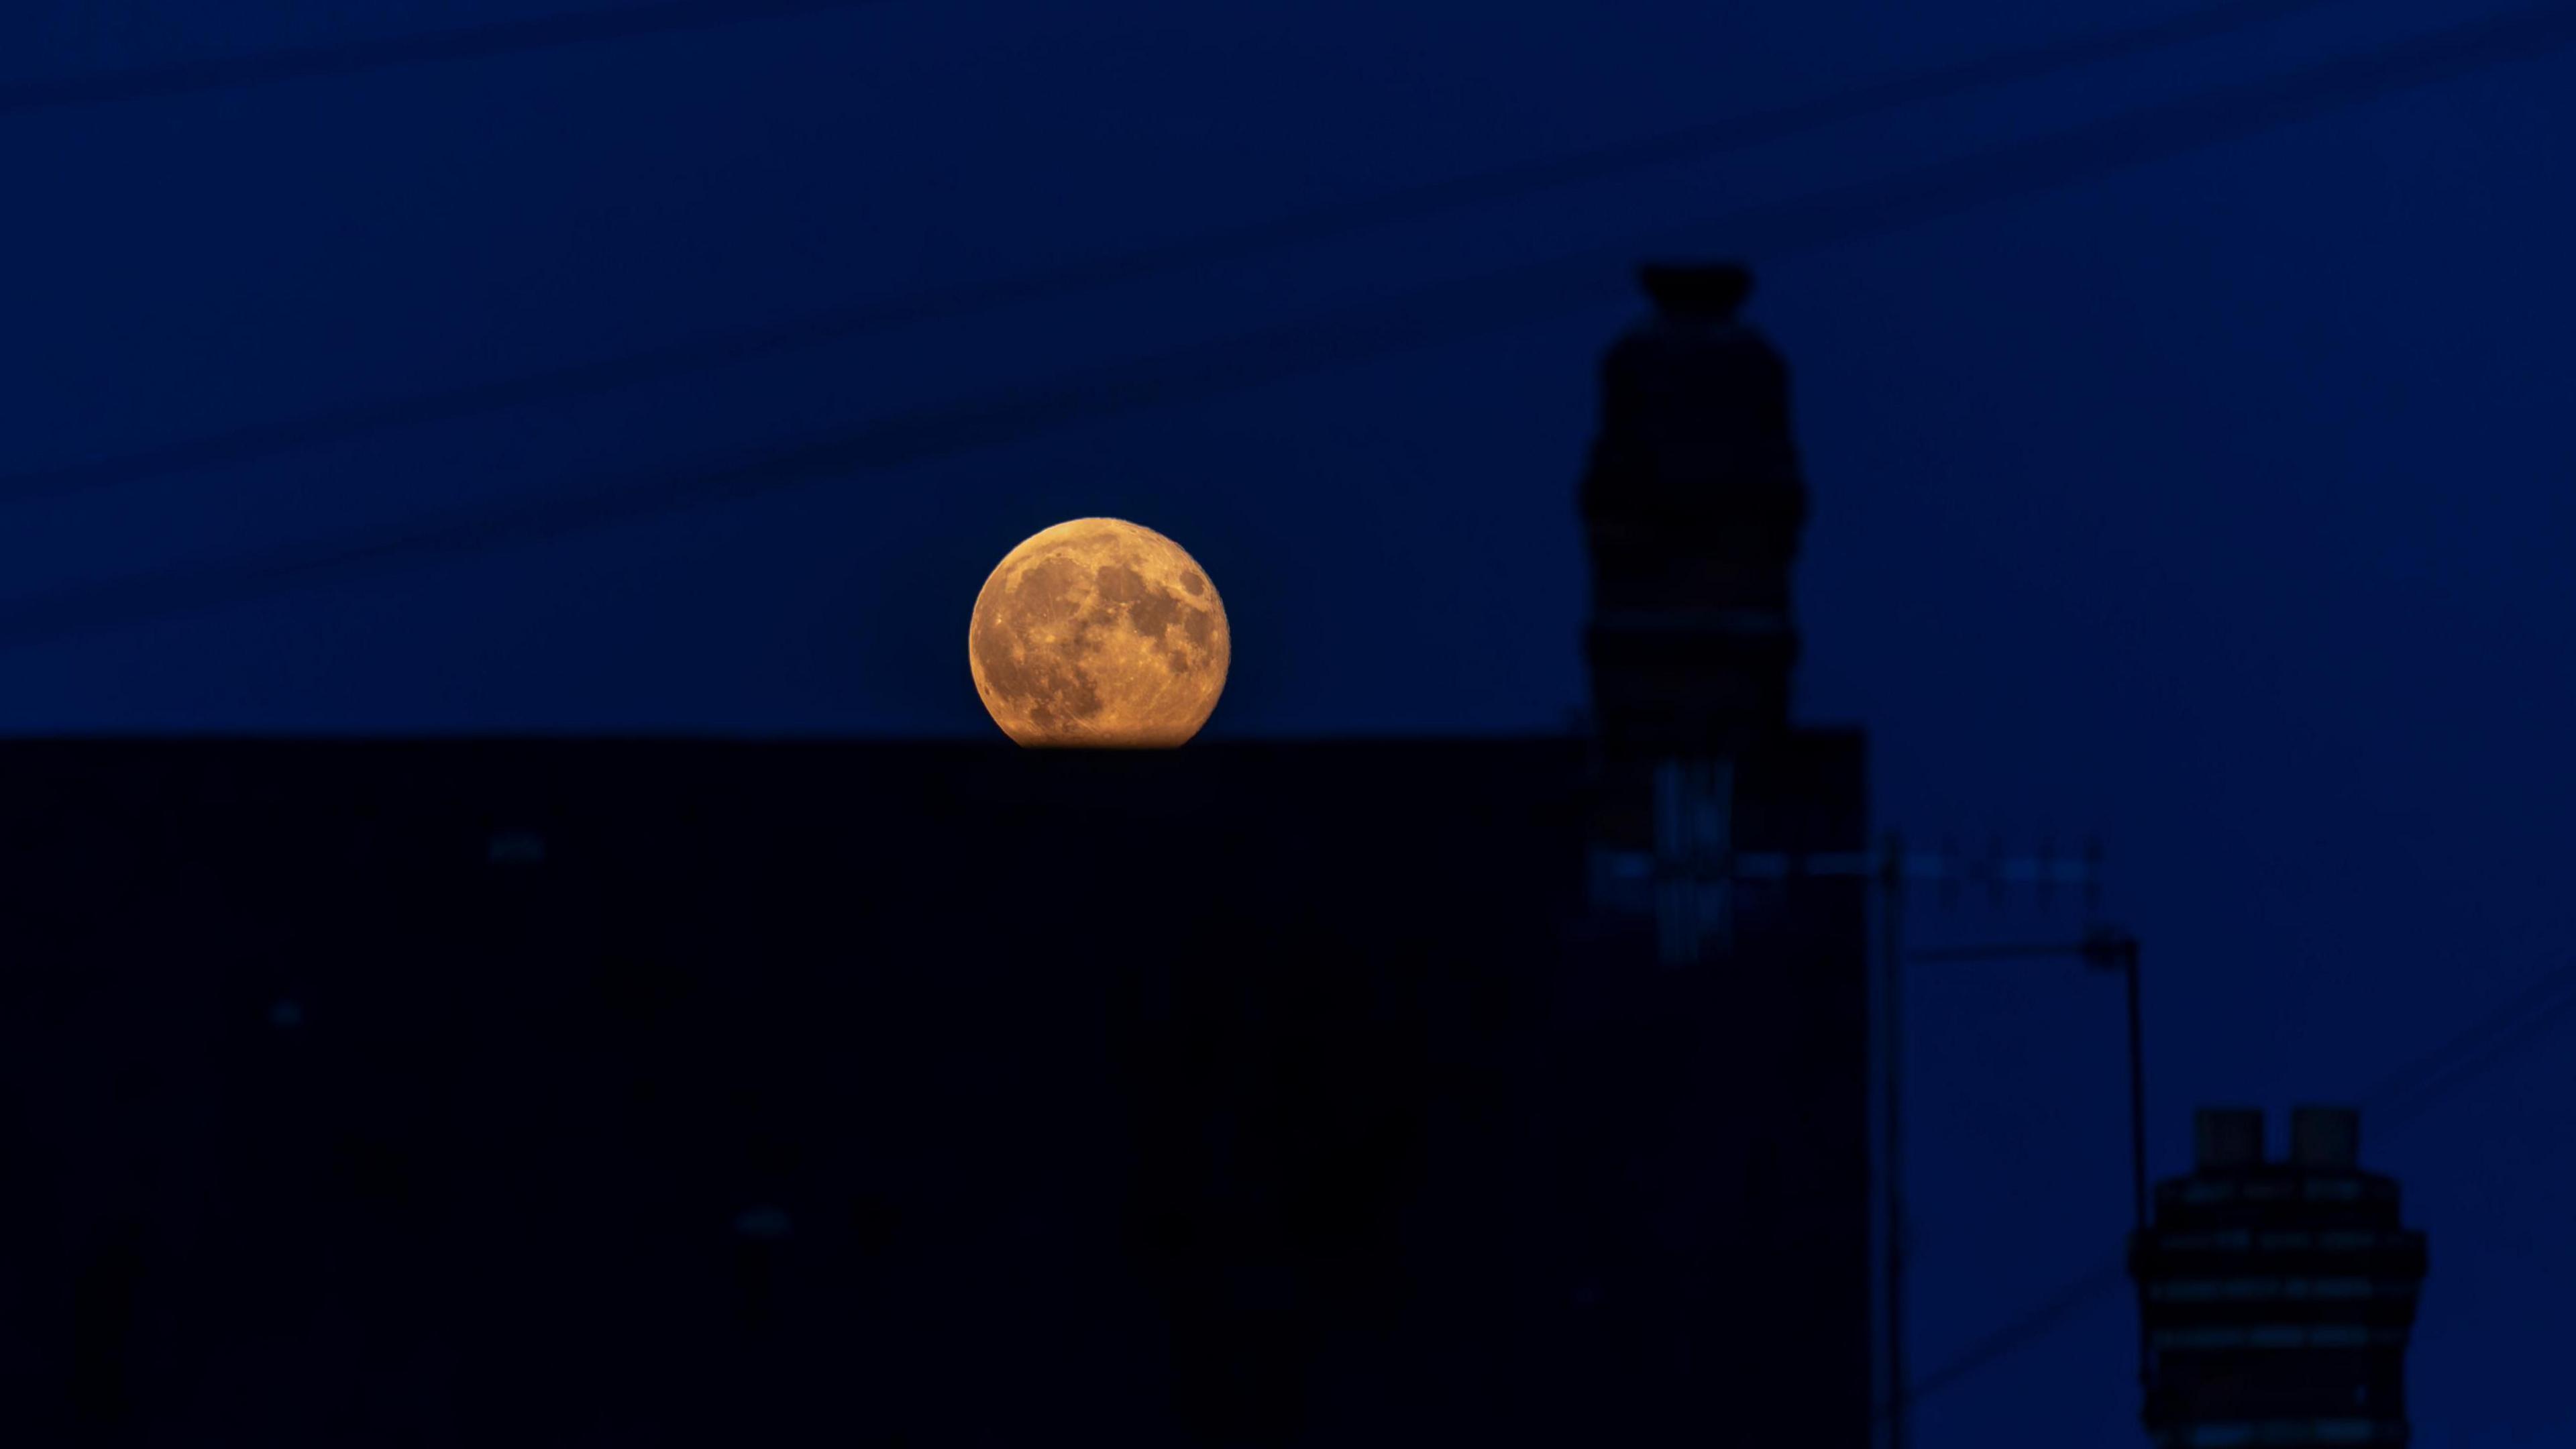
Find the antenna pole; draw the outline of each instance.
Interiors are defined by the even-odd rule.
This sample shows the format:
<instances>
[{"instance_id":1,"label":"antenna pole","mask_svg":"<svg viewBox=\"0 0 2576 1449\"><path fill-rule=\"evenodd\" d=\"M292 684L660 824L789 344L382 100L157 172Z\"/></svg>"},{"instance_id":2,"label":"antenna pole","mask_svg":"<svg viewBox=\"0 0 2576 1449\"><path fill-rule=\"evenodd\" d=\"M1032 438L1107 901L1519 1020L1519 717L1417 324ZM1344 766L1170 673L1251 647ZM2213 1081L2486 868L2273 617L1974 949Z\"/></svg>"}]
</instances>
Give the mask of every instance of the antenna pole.
<instances>
[{"instance_id":1,"label":"antenna pole","mask_svg":"<svg viewBox=\"0 0 2576 1449\"><path fill-rule=\"evenodd\" d=\"M1891 831L1886 840L1881 899L1884 1055L1883 1180L1887 1229L1885 1357L1888 1368L1889 1449L1906 1449L1909 1388L1905 1357L1904 1273L1906 1226L1902 1191L1903 985L1902 902L1905 870L1901 836Z\"/></svg>"}]
</instances>

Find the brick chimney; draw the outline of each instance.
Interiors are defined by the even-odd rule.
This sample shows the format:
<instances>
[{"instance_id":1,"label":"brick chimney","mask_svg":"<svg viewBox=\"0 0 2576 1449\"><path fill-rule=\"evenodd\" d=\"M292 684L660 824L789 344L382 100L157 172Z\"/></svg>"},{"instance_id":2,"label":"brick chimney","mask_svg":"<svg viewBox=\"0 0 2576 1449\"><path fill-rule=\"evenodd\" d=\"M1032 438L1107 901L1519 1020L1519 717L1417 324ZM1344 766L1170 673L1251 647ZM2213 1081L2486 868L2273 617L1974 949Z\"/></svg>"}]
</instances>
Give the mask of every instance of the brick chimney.
<instances>
[{"instance_id":1,"label":"brick chimney","mask_svg":"<svg viewBox=\"0 0 2576 1449\"><path fill-rule=\"evenodd\" d=\"M2205 1109L2196 1114L2196 1171L2156 1186L2154 1224L2131 1241L2130 1270L2138 1285L2144 1370L2143 1422L2155 1445L2405 1443L2409 1435L2403 1364L2428 1263L2424 1233L2402 1225L2398 1183L2358 1165L2359 1117L2353 1108L2309 1106L2293 1110L2287 1159L2266 1161L2262 1113L2245 1108Z\"/></svg>"},{"instance_id":2,"label":"brick chimney","mask_svg":"<svg viewBox=\"0 0 2576 1449\"><path fill-rule=\"evenodd\" d=\"M1790 574L1807 514L1807 497L1790 428L1787 368L1776 350L1736 315L1753 284L1746 268L1724 264L1648 264L1639 277L1655 311L1613 345L1602 363L1600 424L1579 496L1591 559L1593 612L1586 638L1598 729L1612 760L1730 757L1787 727L1790 676L1799 650L1790 610Z\"/></svg>"}]
</instances>

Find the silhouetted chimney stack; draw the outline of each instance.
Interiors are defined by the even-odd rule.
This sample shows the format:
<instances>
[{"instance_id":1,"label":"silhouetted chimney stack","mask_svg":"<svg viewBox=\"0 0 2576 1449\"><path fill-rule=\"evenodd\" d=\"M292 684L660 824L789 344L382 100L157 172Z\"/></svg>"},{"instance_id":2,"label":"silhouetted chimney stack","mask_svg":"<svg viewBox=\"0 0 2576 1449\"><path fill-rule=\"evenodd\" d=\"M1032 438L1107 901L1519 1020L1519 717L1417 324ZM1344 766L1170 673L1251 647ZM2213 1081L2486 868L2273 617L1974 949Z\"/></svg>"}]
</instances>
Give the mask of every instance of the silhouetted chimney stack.
<instances>
[{"instance_id":1,"label":"silhouetted chimney stack","mask_svg":"<svg viewBox=\"0 0 2576 1449\"><path fill-rule=\"evenodd\" d=\"M1749 270L1733 264L1647 264L1639 278L1656 311L1615 343L1602 364L1600 426L1580 492L1594 579L1587 647L1599 733L1613 760L1731 757L1788 727L1790 675L1799 649L1790 611L1790 575L1808 510L1790 426L1787 366L1768 342L1736 317L1753 284Z\"/></svg>"},{"instance_id":2,"label":"silhouetted chimney stack","mask_svg":"<svg viewBox=\"0 0 2576 1449\"><path fill-rule=\"evenodd\" d=\"M2406 1443L2410 1434L2404 1384L2405 1357L2428 1260L2424 1233L2403 1226L2397 1181L2358 1166L2359 1117L2352 1107L2303 1106L2293 1110L2287 1158L2266 1159L2263 1114L2246 1108L2204 1109L2196 1114L2196 1171L2157 1185L2153 1225L2132 1239L2129 1267L2140 1292L2145 1427L2156 1445Z\"/></svg>"}]
</instances>

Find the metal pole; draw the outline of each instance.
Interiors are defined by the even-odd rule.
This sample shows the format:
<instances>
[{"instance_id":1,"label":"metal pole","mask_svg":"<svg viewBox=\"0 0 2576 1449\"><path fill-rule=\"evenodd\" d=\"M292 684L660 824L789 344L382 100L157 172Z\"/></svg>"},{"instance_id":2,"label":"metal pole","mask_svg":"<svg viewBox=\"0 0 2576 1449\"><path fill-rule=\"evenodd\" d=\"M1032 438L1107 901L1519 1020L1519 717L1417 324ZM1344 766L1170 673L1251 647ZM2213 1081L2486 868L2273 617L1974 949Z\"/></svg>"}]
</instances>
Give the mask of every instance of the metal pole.
<instances>
[{"instance_id":1,"label":"metal pole","mask_svg":"<svg viewBox=\"0 0 2576 1449\"><path fill-rule=\"evenodd\" d=\"M2132 938L2122 944L2122 962L2125 979L2133 1178L2133 1202L2135 1226L2142 1233L2148 1228L2148 1200L2140 990L2139 943Z\"/></svg>"},{"instance_id":2,"label":"metal pole","mask_svg":"<svg viewBox=\"0 0 2576 1449\"><path fill-rule=\"evenodd\" d=\"M2097 968L2120 970L2125 990L2129 1083L2134 1237L2142 1238L2150 1225L2144 1093L2139 941L2123 933L2102 928L2077 944L2022 944L1943 949L1917 953L1913 959L1931 961L1974 961L2076 955ZM2153 1359L2143 1327L2139 1342L2139 1379L2142 1392L2152 1392ZM1890 1299L1896 1303L1895 1254L1890 1254ZM1890 1212L1894 1215L1896 1199L1891 1177ZM1896 1099L1892 1087L1889 1099L1891 1121ZM1894 891L1890 888L1892 916Z\"/></svg>"},{"instance_id":3,"label":"metal pole","mask_svg":"<svg viewBox=\"0 0 2576 1449\"><path fill-rule=\"evenodd\" d=\"M2135 938L2126 938L2121 945L2127 1003L2134 1213L2137 1235L2142 1241L2149 1225L2146 1134L2143 1077L2142 1031L2140 1001L2140 945ZM2153 1358L2145 1325L2141 1323L2139 1334L2139 1381L2142 1397L2153 1393Z\"/></svg>"},{"instance_id":4,"label":"metal pole","mask_svg":"<svg viewBox=\"0 0 2576 1449\"><path fill-rule=\"evenodd\" d=\"M1884 1111L1883 1182L1887 1227L1885 1356L1888 1369L1889 1449L1906 1449L1909 1388L1905 1364L1904 1299L1905 1222L1902 1191L1903 965L1901 918L1903 887L1902 839L1893 831L1886 837L1882 897Z\"/></svg>"}]
</instances>

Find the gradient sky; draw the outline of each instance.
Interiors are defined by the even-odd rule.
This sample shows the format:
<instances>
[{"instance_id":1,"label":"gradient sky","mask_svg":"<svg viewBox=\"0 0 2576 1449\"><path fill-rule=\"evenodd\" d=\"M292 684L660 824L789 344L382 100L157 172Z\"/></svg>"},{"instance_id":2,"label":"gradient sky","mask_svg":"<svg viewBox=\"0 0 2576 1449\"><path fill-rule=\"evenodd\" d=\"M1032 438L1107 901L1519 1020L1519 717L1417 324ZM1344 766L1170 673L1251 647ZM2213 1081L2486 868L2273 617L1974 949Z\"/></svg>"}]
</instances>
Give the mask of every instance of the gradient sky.
<instances>
[{"instance_id":1,"label":"gradient sky","mask_svg":"<svg viewBox=\"0 0 2576 1449\"><path fill-rule=\"evenodd\" d=\"M1752 316L1790 356L1816 513L1800 575L1803 716L1870 729L1882 823L1922 836L2107 838L2114 912L2145 938L2157 1170L2186 1165L2191 1105L2348 1098L2576 952L2559 884L2576 872L2576 603L2560 560L2576 530L2576 292L2558 258L2576 254L2576 58L2518 62L2040 196L1758 267ZM1542 154L1578 149L2182 8L2174 0L1702 3L896 0L850 13L158 101L0 115L8 265L0 274L0 475L70 464L262 420L504 377L927 287L1006 276ZM1555 730L1579 703L1583 559L1571 512L1599 351L1634 309L1607 304L1200 404L582 537L445 558L174 619L5 650L0 731L985 733L962 642L983 573L1019 538L1069 515L1121 514L1171 534L1206 564L1234 615L1238 661L1209 736ZM1 596L397 525L429 510L728 460L890 413L1566 252L1670 238L1745 206L1903 169L2428 30L2488 4L2348 0L2289 22L1739 153L1078 298L54 501L0 503ZM1914 986L1915 1364L1927 1372L2118 1249L2127 1192L2117 989L2069 967L1924 967ZM2363 1149L2404 1181L2435 1262L2411 1366L2418 1441L2427 1449L2562 1444L2576 1428L2556 1347L2576 1266L2576 1027ZM125 32L79 31L56 0L0 19L0 82L542 12L536 2L136 4ZM2135 1444L2132 1300L2113 1295L1921 1408L1921 1446ZM1917 912L1917 944L2047 934L2050 917Z\"/></svg>"}]
</instances>

